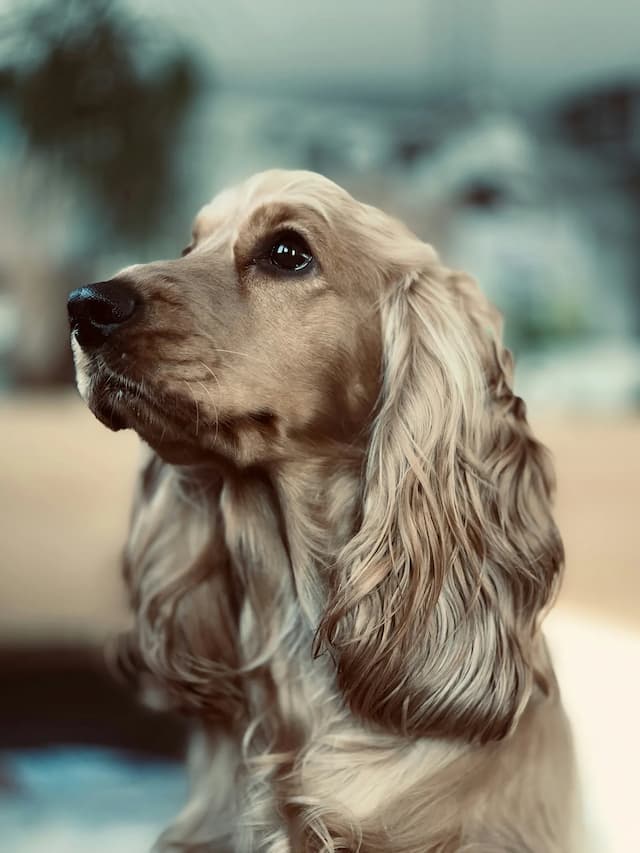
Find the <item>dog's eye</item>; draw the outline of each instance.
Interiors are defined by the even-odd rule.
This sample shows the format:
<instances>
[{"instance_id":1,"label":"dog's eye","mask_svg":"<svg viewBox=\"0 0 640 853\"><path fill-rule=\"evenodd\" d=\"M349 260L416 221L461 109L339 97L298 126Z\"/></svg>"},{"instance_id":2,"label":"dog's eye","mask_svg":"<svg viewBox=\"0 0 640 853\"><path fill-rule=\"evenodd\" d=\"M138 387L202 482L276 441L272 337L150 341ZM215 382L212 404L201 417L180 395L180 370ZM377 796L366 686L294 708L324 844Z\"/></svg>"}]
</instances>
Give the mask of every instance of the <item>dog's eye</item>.
<instances>
[{"instance_id":1,"label":"dog's eye","mask_svg":"<svg viewBox=\"0 0 640 853\"><path fill-rule=\"evenodd\" d=\"M308 244L300 235L292 231L278 233L272 243L268 255L269 261L274 266L282 270L290 272L299 272L308 268L314 259Z\"/></svg>"}]
</instances>

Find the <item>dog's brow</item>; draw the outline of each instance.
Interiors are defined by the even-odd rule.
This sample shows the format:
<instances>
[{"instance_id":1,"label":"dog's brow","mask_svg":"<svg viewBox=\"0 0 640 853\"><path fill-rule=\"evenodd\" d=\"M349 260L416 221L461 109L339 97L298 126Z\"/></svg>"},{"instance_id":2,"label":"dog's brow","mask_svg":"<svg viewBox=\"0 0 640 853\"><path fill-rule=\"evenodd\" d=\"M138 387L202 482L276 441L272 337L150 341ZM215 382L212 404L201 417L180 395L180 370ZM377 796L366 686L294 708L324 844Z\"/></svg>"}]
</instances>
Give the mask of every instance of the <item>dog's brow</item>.
<instances>
[{"instance_id":1,"label":"dog's brow","mask_svg":"<svg viewBox=\"0 0 640 853\"><path fill-rule=\"evenodd\" d=\"M271 200L259 203L250 212L246 220L246 227L262 234L286 227L295 230L299 230L307 236L311 236L316 230L320 219L324 219L324 216L318 214L315 206L311 204L294 203L288 200Z\"/></svg>"}]
</instances>

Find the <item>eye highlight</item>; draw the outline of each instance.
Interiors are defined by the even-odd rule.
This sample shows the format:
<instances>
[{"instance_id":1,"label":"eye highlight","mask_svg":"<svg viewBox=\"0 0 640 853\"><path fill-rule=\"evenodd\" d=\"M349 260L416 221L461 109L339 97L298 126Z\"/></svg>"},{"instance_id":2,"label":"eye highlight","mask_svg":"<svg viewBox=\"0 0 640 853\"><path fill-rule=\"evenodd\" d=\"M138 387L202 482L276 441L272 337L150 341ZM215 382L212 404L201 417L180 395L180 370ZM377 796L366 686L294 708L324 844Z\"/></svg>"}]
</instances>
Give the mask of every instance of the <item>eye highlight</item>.
<instances>
[{"instance_id":1,"label":"eye highlight","mask_svg":"<svg viewBox=\"0 0 640 853\"><path fill-rule=\"evenodd\" d=\"M310 267L314 260L312 252L304 238L292 230L286 230L278 233L270 242L265 258L273 267L286 272L301 272Z\"/></svg>"}]
</instances>

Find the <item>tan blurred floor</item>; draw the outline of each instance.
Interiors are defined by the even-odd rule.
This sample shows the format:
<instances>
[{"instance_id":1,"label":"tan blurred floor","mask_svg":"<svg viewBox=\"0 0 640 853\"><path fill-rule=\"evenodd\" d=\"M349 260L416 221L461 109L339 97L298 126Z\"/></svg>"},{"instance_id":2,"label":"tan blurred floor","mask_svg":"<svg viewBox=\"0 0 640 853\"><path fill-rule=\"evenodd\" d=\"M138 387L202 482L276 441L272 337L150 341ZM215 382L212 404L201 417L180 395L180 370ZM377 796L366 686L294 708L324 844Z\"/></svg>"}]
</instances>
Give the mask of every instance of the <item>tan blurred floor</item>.
<instances>
[{"instance_id":1,"label":"tan blurred floor","mask_svg":"<svg viewBox=\"0 0 640 853\"><path fill-rule=\"evenodd\" d=\"M124 540L131 491L138 458L138 441L131 432L112 434L96 421L73 392L60 395L7 398L0 402L0 541L2 550L0 582L0 640L98 639L126 622L127 614L118 566L119 551ZM640 627L640 567L638 557L640 518L640 419L572 416L538 419L535 430L554 452L559 484L557 516L566 544L569 565L560 601L569 606L590 609L611 620Z\"/></svg>"},{"instance_id":2,"label":"tan blurred floor","mask_svg":"<svg viewBox=\"0 0 640 853\"><path fill-rule=\"evenodd\" d=\"M110 433L95 420L74 391L59 395L9 398L0 401L0 541L3 547L0 580L0 639L96 639L125 623L126 615L125 597L119 574L118 561L126 529L130 498L138 457L138 440L132 432Z\"/></svg>"},{"instance_id":3,"label":"tan blurred floor","mask_svg":"<svg viewBox=\"0 0 640 853\"><path fill-rule=\"evenodd\" d=\"M588 609L608 618L640 629L640 418L573 415L534 420L533 425L537 435L553 451L558 487L556 503L556 517L565 543L567 567L559 603Z\"/></svg>"}]
</instances>

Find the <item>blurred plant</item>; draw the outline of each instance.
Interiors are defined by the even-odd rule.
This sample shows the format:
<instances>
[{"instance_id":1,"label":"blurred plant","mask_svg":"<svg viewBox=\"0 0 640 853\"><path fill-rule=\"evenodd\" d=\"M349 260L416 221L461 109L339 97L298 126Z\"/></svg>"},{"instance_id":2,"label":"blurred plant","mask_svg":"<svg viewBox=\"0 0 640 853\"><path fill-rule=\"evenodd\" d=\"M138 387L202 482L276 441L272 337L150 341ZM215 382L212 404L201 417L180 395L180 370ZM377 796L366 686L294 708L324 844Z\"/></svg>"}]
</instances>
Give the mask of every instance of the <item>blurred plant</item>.
<instances>
[{"instance_id":1,"label":"blurred plant","mask_svg":"<svg viewBox=\"0 0 640 853\"><path fill-rule=\"evenodd\" d=\"M81 180L103 208L116 238L141 239L152 234L165 214L175 191L174 155L177 138L198 88L198 77L193 62L177 48L158 55L158 39L144 38L136 24L109 0L37 0L25 9L23 5L10 22L16 44L0 71L0 97L22 129L32 150L60 164L66 173Z\"/></svg>"}]
</instances>

